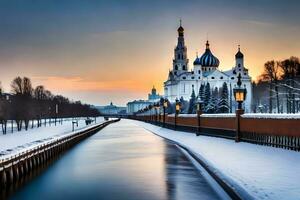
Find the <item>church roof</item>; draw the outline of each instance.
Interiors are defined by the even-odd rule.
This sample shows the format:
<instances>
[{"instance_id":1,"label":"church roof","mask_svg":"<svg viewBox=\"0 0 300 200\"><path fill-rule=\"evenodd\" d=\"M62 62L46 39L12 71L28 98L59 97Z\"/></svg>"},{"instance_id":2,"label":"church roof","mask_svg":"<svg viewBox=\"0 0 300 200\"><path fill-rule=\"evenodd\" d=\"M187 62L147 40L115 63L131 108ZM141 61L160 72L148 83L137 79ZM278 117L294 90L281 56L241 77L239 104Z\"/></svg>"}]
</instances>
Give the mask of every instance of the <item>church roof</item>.
<instances>
[{"instance_id":1,"label":"church roof","mask_svg":"<svg viewBox=\"0 0 300 200\"><path fill-rule=\"evenodd\" d=\"M236 59L241 58L245 57L244 56L242 52L240 50L240 46L239 44L238 51L235 56Z\"/></svg>"},{"instance_id":2,"label":"church roof","mask_svg":"<svg viewBox=\"0 0 300 200\"><path fill-rule=\"evenodd\" d=\"M183 32L184 30L185 29L181 26L176 30L179 32Z\"/></svg>"},{"instance_id":3,"label":"church roof","mask_svg":"<svg viewBox=\"0 0 300 200\"><path fill-rule=\"evenodd\" d=\"M195 61L194 60L193 65L201 65L200 62L200 60L198 56L198 53L197 53Z\"/></svg>"},{"instance_id":4,"label":"church roof","mask_svg":"<svg viewBox=\"0 0 300 200\"><path fill-rule=\"evenodd\" d=\"M219 62L218 58L215 57L210 50L209 46L209 42L207 41L206 45L206 49L204 53L199 59L198 61L196 58L196 64L199 64L204 67L217 67L219 66Z\"/></svg>"}]
</instances>

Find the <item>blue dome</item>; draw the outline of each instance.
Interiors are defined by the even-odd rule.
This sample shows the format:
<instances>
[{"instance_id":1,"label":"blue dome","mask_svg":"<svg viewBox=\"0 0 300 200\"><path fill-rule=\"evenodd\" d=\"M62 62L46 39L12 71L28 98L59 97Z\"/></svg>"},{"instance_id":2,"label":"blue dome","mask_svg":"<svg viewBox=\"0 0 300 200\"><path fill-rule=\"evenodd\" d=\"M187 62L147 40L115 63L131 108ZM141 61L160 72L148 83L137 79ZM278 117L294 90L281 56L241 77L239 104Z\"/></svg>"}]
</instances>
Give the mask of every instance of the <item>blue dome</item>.
<instances>
[{"instance_id":1,"label":"blue dome","mask_svg":"<svg viewBox=\"0 0 300 200\"><path fill-rule=\"evenodd\" d=\"M219 62L218 58L215 57L211 52L209 48L209 45L208 40L206 44L206 49L204 54L199 58L199 64L204 67L217 67L219 66Z\"/></svg>"},{"instance_id":2,"label":"blue dome","mask_svg":"<svg viewBox=\"0 0 300 200\"><path fill-rule=\"evenodd\" d=\"M201 65L199 57L197 56L194 62L193 61L193 65Z\"/></svg>"}]
</instances>

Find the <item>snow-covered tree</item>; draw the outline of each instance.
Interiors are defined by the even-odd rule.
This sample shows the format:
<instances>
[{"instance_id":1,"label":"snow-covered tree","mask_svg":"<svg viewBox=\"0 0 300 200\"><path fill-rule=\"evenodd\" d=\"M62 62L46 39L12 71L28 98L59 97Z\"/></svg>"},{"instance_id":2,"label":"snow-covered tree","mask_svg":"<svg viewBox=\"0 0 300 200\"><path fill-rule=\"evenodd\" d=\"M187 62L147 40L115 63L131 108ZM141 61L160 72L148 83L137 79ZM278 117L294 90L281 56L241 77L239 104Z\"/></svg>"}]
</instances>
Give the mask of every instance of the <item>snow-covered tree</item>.
<instances>
[{"instance_id":1,"label":"snow-covered tree","mask_svg":"<svg viewBox=\"0 0 300 200\"><path fill-rule=\"evenodd\" d=\"M206 113L208 109L210 109L210 106L209 108L210 104L211 98L211 92L210 85L208 82L205 86L204 97L204 110Z\"/></svg>"},{"instance_id":2,"label":"snow-covered tree","mask_svg":"<svg viewBox=\"0 0 300 200\"><path fill-rule=\"evenodd\" d=\"M204 100L205 92L205 85L203 84L201 84L198 95L198 98L199 96L202 101Z\"/></svg>"},{"instance_id":3,"label":"snow-covered tree","mask_svg":"<svg viewBox=\"0 0 300 200\"><path fill-rule=\"evenodd\" d=\"M228 113L229 111L228 95L228 88L226 83L224 81L221 92L221 96L218 106L218 112L223 113Z\"/></svg>"},{"instance_id":4,"label":"snow-covered tree","mask_svg":"<svg viewBox=\"0 0 300 200\"><path fill-rule=\"evenodd\" d=\"M218 98L218 90L216 87L215 90L212 91L210 96L210 100L209 100L207 105L206 108L206 113L216 113Z\"/></svg>"},{"instance_id":5,"label":"snow-covered tree","mask_svg":"<svg viewBox=\"0 0 300 200\"><path fill-rule=\"evenodd\" d=\"M196 97L194 89L194 86L192 86L192 92L191 97L189 102L189 106L188 113L189 114L195 113L195 109Z\"/></svg>"}]
</instances>

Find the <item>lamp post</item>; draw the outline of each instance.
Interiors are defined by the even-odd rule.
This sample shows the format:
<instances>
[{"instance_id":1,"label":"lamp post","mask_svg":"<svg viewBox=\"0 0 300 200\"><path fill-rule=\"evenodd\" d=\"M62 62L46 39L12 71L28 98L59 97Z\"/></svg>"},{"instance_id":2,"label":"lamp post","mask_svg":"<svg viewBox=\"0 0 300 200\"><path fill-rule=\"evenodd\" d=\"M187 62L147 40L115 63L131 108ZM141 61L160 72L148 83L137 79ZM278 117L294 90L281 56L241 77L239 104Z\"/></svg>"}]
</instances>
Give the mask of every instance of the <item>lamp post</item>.
<instances>
[{"instance_id":1,"label":"lamp post","mask_svg":"<svg viewBox=\"0 0 300 200\"><path fill-rule=\"evenodd\" d=\"M175 110L175 129L176 131L177 123L177 117L180 111L180 103L178 99L176 99L175 108L176 112Z\"/></svg>"},{"instance_id":2,"label":"lamp post","mask_svg":"<svg viewBox=\"0 0 300 200\"><path fill-rule=\"evenodd\" d=\"M55 127L56 125L58 114L58 104L56 104L55 107Z\"/></svg>"},{"instance_id":3,"label":"lamp post","mask_svg":"<svg viewBox=\"0 0 300 200\"><path fill-rule=\"evenodd\" d=\"M200 117L202 113L202 108L203 102L199 96L196 103L197 107L197 116L198 126L198 130L196 135L198 136L200 134L201 130L200 121Z\"/></svg>"},{"instance_id":4,"label":"lamp post","mask_svg":"<svg viewBox=\"0 0 300 200\"><path fill-rule=\"evenodd\" d=\"M168 105L168 103L166 99L164 99L163 104L163 127L165 127L165 119L166 109Z\"/></svg>"},{"instance_id":5,"label":"lamp post","mask_svg":"<svg viewBox=\"0 0 300 200\"><path fill-rule=\"evenodd\" d=\"M246 97L246 92L247 94L246 88L241 88L242 83L241 80L241 75L239 72L238 78L237 87L233 89L235 100L237 101L238 105L238 109L236 111L236 136L235 141L238 142L240 141L240 117L243 113L244 115L244 110L242 108L242 103L245 101Z\"/></svg>"},{"instance_id":6,"label":"lamp post","mask_svg":"<svg viewBox=\"0 0 300 200\"><path fill-rule=\"evenodd\" d=\"M159 110L160 106L159 108L159 103L157 103L155 104L155 108L156 114L155 112L156 116L156 124L158 124L158 116Z\"/></svg>"}]
</instances>

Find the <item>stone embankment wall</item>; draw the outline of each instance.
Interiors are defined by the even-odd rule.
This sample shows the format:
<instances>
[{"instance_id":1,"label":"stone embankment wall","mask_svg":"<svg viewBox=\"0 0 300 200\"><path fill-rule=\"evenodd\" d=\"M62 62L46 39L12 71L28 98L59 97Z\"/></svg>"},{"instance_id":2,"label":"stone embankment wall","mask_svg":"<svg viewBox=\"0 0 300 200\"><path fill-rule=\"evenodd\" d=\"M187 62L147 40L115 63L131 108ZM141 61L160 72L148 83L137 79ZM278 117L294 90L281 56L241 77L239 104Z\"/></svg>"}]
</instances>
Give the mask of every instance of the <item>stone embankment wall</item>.
<instances>
[{"instance_id":1,"label":"stone embankment wall","mask_svg":"<svg viewBox=\"0 0 300 200\"><path fill-rule=\"evenodd\" d=\"M57 157L70 148L84 139L96 133L103 128L111 123L115 122L120 120L120 119L103 122L102 124L93 126L90 128L62 137L40 145L22 152L16 155L0 160L0 191L4 190L15 183L17 183L27 176L29 176L34 170L43 165Z\"/></svg>"}]
</instances>

